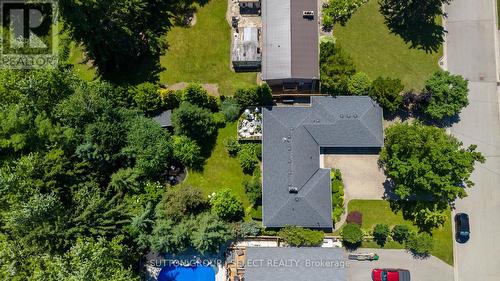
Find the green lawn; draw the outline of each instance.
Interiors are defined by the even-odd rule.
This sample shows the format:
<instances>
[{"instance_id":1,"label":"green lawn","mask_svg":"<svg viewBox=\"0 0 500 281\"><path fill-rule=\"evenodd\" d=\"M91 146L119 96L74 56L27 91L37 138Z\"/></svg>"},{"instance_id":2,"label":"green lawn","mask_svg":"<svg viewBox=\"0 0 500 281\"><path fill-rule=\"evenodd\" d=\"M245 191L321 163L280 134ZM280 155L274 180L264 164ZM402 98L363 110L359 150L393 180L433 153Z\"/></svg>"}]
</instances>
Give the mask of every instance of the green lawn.
<instances>
[{"instance_id":1,"label":"green lawn","mask_svg":"<svg viewBox=\"0 0 500 281\"><path fill-rule=\"evenodd\" d=\"M336 25L334 29L334 35L343 48L353 57L358 71L366 72L372 79L382 76L387 76L401 79L407 90L413 89L418 90L422 89L425 81L430 74L439 69L438 61L442 56L442 48L438 53L428 54L424 50L412 49L398 36L390 33L384 22L384 18L379 12L379 5L377 0L371 0L358 10L345 27Z\"/></svg>"},{"instance_id":2,"label":"green lawn","mask_svg":"<svg viewBox=\"0 0 500 281\"><path fill-rule=\"evenodd\" d=\"M169 47L165 55L161 57L161 65L167 69L160 74L160 82L168 84L172 84L180 82L218 83L221 94L228 95L232 95L235 89L240 87L248 86L256 83L256 73L234 73L230 68L230 44L231 34L230 27L225 18L227 7L227 0L211 0L209 3L199 9L197 13L197 22L195 26L188 28L176 27L167 33L167 38Z\"/></svg>"},{"instance_id":3,"label":"green lawn","mask_svg":"<svg viewBox=\"0 0 500 281\"><path fill-rule=\"evenodd\" d=\"M391 227L397 224L404 224L409 226L416 231L417 229L411 222L404 219L401 212L395 213L390 208L389 202L381 200L353 200L349 202L348 207L349 212L354 211L360 211L363 215L362 229L371 230L376 224L381 223L389 225ZM447 263L453 266L453 241L451 227L451 212L443 227L434 230L432 233L434 240L434 249L431 254L441 259ZM405 248L404 246L394 241L390 241L385 244L384 248L399 249ZM362 247L369 248L380 248L380 246L374 242L363 242Z\"/></svg>"},{"instance_id":4,"label":"green lawn","mask_svg":"<svg viewBox=\"0 0 500 281\"><path fill-rule=\"evenodd\" d=\"M240 166L238 159L229 157L224 145L226 140L231 137L235 137L237 131L236 126L236 122L230 123L224 128L219 130L219 133L216 145L210 157L207 161L202 172L197 172L189 171L187 180L183 183L201 188L206 196L223 188L229 188L239 197L248 213L250 205L249 199L246 195L242 182L243 178L250 177L250 176L244 174Z\"/></svg>"},{"instance_id":5,"label":"green lawn","mask_svg":"<svg viewBox=\"0 0 500 281\"><path fill-rule=\"evenodd\" d=\"M83 49L81 46L77 46L76 42L72 42L70 47L69 62L69 63L73 65L76 73L79 77L87 81L91 81L95 79L97 76L95 69L88 65L83 62Z\"/></svg>"}]
</instances>

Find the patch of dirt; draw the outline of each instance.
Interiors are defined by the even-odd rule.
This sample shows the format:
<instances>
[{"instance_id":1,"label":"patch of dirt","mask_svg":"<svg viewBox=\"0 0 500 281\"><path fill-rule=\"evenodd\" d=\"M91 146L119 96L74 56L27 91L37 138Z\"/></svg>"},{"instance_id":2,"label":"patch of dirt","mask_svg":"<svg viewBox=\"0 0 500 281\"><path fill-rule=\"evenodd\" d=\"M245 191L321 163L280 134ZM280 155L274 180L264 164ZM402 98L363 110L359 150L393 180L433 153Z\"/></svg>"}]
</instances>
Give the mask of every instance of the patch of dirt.
<instances>
[{"instance_id":1,"label":"patch of dirt","mask_svg":"<svg viewBox=\"0 0 500 281\"><path fill-rule=\"evenodd\" d=\"M219 96L219 88L218 84L201 84L202 88L206 90L210 95L215 96ZM179 82L181 83L178 83L171 85L168 86L168 89L176 91L185 89L188 85L190 83L183 82Z\"/></svg>"}]
</instances>

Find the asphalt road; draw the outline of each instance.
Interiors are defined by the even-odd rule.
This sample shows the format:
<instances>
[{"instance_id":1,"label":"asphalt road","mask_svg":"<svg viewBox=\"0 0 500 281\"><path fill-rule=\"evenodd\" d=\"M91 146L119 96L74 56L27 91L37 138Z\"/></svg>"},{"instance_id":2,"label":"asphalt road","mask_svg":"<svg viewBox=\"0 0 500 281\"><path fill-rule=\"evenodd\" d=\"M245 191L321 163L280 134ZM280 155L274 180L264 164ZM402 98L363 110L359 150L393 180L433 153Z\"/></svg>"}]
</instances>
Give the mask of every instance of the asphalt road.
<instances>
[{"instance_id":1,"label":"asphalt road","mask_svg":"<svg viewBox=\"0 0 500 281\"><path fill-rule=\"evenodd\" d=\"M462 200L457 200L455 213L464 212L469 214L471 223L471 239L465 244L459 244L455 242L454 248L455 268L455 281L496 281L500 280L500 212L500 126L499 99L500 93L497 86L497 77L495 53L495 0L454 0L446 9L449 18L445 21L445 27L448 32L445 45L446 61L447 68L450 72L462 75L470 80L470 105L460 113L460 121L452 126L451 133L463 141L465 145L477 144L479 149L487 158L486 164L478 165L471 179L477 184L473 189L468 191L469 196Z\"/></svg>"},{"instance_id":2,"label":"asphalt road","mask_svg":"<svg viewBox=\"0 0 500 281\"><path fill-rule=\"evenodd\" d=\"M377 253L380 257L380 260L371 262L367 261L350 261L348 271L348 281L364 281L371 280L371 271L375 268L397 268L406 269L410 271L412 281L453 281L453 267L452 267L439 259L432 256L426 259L414 259L411 254L403 250L360 249L360 253L369 253L373 252Z\"/></svg>"}]
</instances>

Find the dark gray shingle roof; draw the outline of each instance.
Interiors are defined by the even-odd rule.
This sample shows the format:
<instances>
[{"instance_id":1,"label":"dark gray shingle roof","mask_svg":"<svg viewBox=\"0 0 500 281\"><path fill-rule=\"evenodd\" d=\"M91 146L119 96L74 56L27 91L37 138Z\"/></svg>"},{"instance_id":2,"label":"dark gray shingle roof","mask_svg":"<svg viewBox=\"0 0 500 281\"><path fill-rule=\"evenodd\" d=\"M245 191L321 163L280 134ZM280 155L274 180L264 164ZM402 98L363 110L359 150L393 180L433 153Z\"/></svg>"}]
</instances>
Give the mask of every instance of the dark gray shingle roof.
<instances>
[{"instance_id":1,"label":"dark gray shingle roof","mask_svg":"<svg viewBox=\"0 0 500 281\"><path fill-rule=\"evenodd\" d=\"M263 110L263 224L267 227L281 227L287 225L296 225L304 227L321 228L332 228L332 202L330 184L330 170L320 169L320 148L379 148L383 146L382 110L370 97L360 96L341 96L339 97L311 97L311 106L303 107L271 107Z\"/></svg>"},{"instance_id":2,"label":"dark gray shingle roof","mask_svg":"<svg viewBox=\"0 0 500 281\"><path fill-rule=\"evenodd\" d=\"M159 123L162 128L167 128L172 126L171 117L172 112L171 110L167 110L158 115L154 117L153 116L153 120Z\"/></svg>"},{"instance_id":3,"label":"dark gray shingle roof","mask_svg":"<svg viewBox=\"0 0 500 281\"><path fill-rule=\"evenodd\" d=\"M250 281L274 281L303 280L326 281L347 281L346 255L343 249L321 248L256 248L248 247L246 254L245 280Z\"/></svg>"}]
</instances>

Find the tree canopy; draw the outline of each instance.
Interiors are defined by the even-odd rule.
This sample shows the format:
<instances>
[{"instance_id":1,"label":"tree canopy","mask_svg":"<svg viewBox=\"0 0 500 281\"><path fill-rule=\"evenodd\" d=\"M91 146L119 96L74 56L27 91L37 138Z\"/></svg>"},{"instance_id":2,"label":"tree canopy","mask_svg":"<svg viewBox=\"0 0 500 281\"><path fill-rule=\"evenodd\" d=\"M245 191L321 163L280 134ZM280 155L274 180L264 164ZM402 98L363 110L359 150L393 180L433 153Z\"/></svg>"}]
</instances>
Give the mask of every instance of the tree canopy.
<instances>
[{"instance_id":1,"label":"tree canopy","mask_svg":"<svg viewBox=\"0 0 500 281\"><path fill-rule=\"evenodd\" d=\"M356 72L354 63L351 57L337 44L331 41L323 41L320 45L320 67L322 91L325 93L333 95L345 95L348 91L348 85L351 78Z\"/></svg>"},{"instance_id":2,"label":"tree canopy","mask_svg":"<svg viewBox=\"0 0 500 281\"><path fill-rule=\"evenodd\" d=\"M430 98L428 103L424 105L424 113L431 117L431 118L440 120L444 118L452 117L460 113L461 109L465 107L469 104L468 99L468 81L458 75L453 75L446 71L437 71L427 80L423 92L429 95Z\"/></svg>"}]
</instances>

